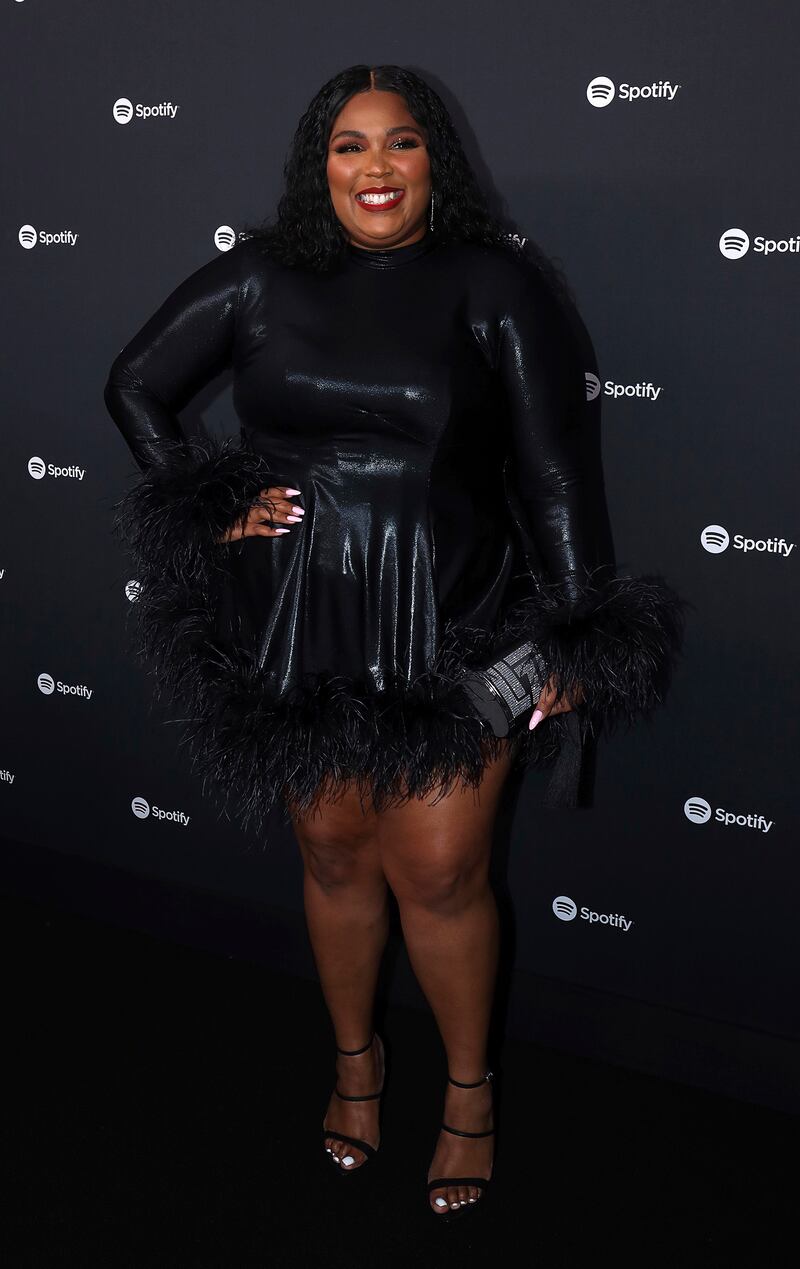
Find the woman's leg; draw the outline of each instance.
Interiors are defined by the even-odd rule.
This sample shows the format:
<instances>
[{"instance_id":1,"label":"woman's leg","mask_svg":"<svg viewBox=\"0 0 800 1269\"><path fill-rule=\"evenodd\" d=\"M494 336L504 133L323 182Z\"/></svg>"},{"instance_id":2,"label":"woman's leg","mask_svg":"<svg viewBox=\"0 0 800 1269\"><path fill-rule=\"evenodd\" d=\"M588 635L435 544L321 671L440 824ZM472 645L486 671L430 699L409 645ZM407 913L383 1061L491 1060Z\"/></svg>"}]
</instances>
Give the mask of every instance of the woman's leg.
<instances>
[{"instance_id":1,"label":"woman's leg","mask_svg":"<svg viewBox=\"0 0 800 1269\"><path fill-rule=\"evenodd\" d=\"M413 969L430 1004L441 1033L452 1078L467 1084L481 1079L487 1071L487 1040L498 955L498 912L488 876L494 816L511 761L507 744L499 758L487 764L479 790L457 788L436 802L415 799L401 807L380 813L378 824L378 842L384 872L398 902L406 944ZM428 1176L491 1175L493 1138L466 1139L441 1131ZM447 1083L443 1119L447 1124L473 1133L492 1128L490 1084L464 1091ZM429 1195L435 1213L479 1197L478 1186L438 1188ZM447 1206L436 1206L436 1198L445 1198Z\"/></svg>"},{"instance_id":2,"label":"woman's leg","mask_svg":"<svg viewBox=\"0 0 800 1269\"><path fill-rule=\"evenodd\" d=\"M333 1023L337 1047L350 1050L362 1047L372 1035L373 1005L380 962L388 934L388 894L377 845L375 812L362 809L357 791L352 786L339 786L333 800L318 802L312 816L292 816L292 825L304 862L304 903L309 934L324 997ZM377 1042L365 1053L355 1056L337 1055L337 1085L344 1095L363 1095L379 1090L383 1077L382 1053ZM348 1103L332 1094L323 1124L378 1146L378 1100ZM349 1170L365 1162L364 1152L339 1140L334 1133L324 1142Z\"/></svg>"}]
</instances>

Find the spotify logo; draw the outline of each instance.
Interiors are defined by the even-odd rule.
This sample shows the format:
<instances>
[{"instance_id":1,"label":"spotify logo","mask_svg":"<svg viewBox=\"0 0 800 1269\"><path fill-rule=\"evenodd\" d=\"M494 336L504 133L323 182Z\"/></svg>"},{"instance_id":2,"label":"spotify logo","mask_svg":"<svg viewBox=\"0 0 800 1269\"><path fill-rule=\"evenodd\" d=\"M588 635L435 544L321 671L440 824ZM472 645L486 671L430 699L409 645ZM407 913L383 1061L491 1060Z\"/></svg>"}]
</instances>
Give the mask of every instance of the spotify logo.
<instances>
[{"instance_id":1,"label":"spotify logo","mask_svg":"<svg viewBox=\"0 0 800 1269\"><path fill-rule=\"evenodd\" d=\"M131 809L135 817L142 820L150 817L155 820L188 826L191 817L180 810L165 810L154 804L151 806L145 798L138 796L131 801Z\"/></svg>"},{"instance_id":2,"label":"spotify logo","mask_svg":"<svg viewBox=\"0 0 800 1269\"><path fill-rule=\"evenodd\" d=\"M719 240L719 250L726 259L740 259L752 248L754 254L768 256L772 254L800 254L800 234L780 239L770 238L758 235L751 240L746 231L738 228L731 228L723 233Z\"/></svg>"},{"instance_id":3,"label":"spotify logo","mask_svg":"<svg viewBox=\"0 0 800 1269\"><path fill-rule=\"evenodd\" d=\"M577 916L577 906L572 899L564 895L559 895L553 901L552 906L554 914L562 921L571 921Z\"/></svg>"},{"instance_id":4,"label":"spotify logo","mask_svg":"<svg viewBox=\"0 0 800 1269\"><path fill-rule=\"evenodd\" d=\"M137 580L129 580L125 587L125 593L128 600L132 603L138 599L141 591L141 583Z\"/></svg>"},{"instance_id":5,"label":"spotify logo","mask_svg":"<svg viewBox=\"0 0 800 1269\"><path fill-rule=\"evenodd\" d=\"M673 84L669 81L656 81L648 85L635 85L628 83L620 83L618 91L610 78L603 76L597 76L589 83L586 90L586 98L592 106L600 108L607 106L617 95L619 100L629 103L655 99L673 101L681 84Z\"/></svg>"},{"instance_id":6,"label":"spotify logo","mask_svg":"<svg viewBox=\"0 0 800 1269\"><path fill-rule=\"evenodd\" d=\"M737 259L746 254L750 246L750 240L748 234L742 229L732 228L722 234L719 241L719 249L723 256L729 259Z\"/></svg>"},{"instance_id":7,"label":"spotify logo","mask_svg":"<svg viewBox=\"0 0 800 1269\"><path fill-rule=\"evenodd\" d=\"M586 921L591 925L597 924L622 930L627 934L634 921L618 913L600 913L584 906L578 909L576 903L569 896L559 895L553 900L552 907L553 912L558 919L564 922L571 922L579 913L582 920Z\"/></svg>"},{"instance_id":8,"label":"spotify logo","mask_svg":"<svg viewBox=\"0 0 800 1269\"><path fill-rule=\"evenodd\" d=\"M710 805L704 798L695 796L688 799L684 805L684 813L689 820L695 823L702 824L707 822L710 818L712 809Z\"/></svg>"},{"instance_id":9,"label":"spotify logo","mask_svg":"<svg viewBox=\"0 0 800 1269\"><path fill-rule=\"evenodd\" d=\"M701 543L706 551L713 554L717 554L726 550L729 544L730 539L727 531L723 526L717 525L710 525L705 527L701 533L700 538Z\"/></svg>"},{"instance_id":10,"label":"spotify logo","mask_svg":"<svg viewBox=\"0 0 800 1269\"><path fill-rule=\"evenodd\" d=\"M54 693L64 696L76 696L90 701L94 690L83 684L68 684L58 680L54 680L50 674L45 672L40 674L37 678L37 685L41 693L48 696Z\"/></svg>"},{"instance_id":11,"label":"spotify logo","mask_svg":"<svg viewBox=\"0 0 800 1269\"><path fill-rule=\"evenodd\" d=\"M774 821L768 819L762 814L732 812L722 807L718 807L713 810L713 816L715 821L725 827L747 827L767 834L774 825ZM684 814L692 823L705 824L712 818L712 808L707 800L699 796L692 796L684 804Z\"/></svg>"},{"instance_id":12,"label":"spotify logo","mask_svg":"<svg viewBox=\"0 0 800 1269\"><path fill-rule=\"evenodd\" d=\"M586 93L589 103L596 107L604 107L612 101L615 95L615 86L613 81L602 75L592 80L587 87Z\"/></svg>"},{"instance_id":13,"label":"spotify logo","mask_svg":"<svg viewBox=\"0 0 800 1269\"><path fill-rule=\"evenodd\" d=\"M756 539L735 533L732 540L733 548L746 554L751 552L775 554L787 559L797 545L780 538ZM722 525L709 525L701 532L700 541L706 551L713 554L720 554L725 551L731 542L728 532Z\"/></svg>"},{"instance_id":14,"label":"spotify logo","mask_svg":"<svg viewBox=\"0 0 800 1269\"><path fill-rule=\"evenodd\" d=\"M43 246L60 245L76 246L79 234L71 230L64 230L53 232L41 230L37 231L33 225L25 224L18 230L18 239L21 246L28 251L38 244Z\"/></svg>"},{"instance_id":15,"label":"spotify logo","mask_svg":"<svg viewBox=\"0 0 800 1269\"><path fill-rule=\"evenodd\" d=\"M114 103L112 111L115 122L122 124L126 124L130 122L133 117L133 104L128 98L120 98Z\"/></svg>"},{"instance_id":16,"label":"spotify logo","mask_svg":"<svg viewBox=\"0 0 800 1269\"><path fill-rule=\"evenodd\" d=\"M229 226L224 225L217 228L214 234L214 242L216 247L221 251L228 251L235 245L237 236L235 230Z\"/></svg>"},{"instance_id":17,"label":"spotify logo","mask_svg":"<svg viewBox=\"0 0 800 1269\"><path fill-rule=\"evenodd\" d=\"M46 464L40 456L32 456L28 461L27 470L32 479L41 480L46 474L57 479L67 478L82 481L86 474L86 469L82 469L77 465L62 466L51 463Z\"/></svg>"},{"instance_id":18,"label":"spotify logo","mask_svg":"<svg viewBox=\"0 0 800 1269\"><path fill-rule=\"evenodd\" d=\"M155 118L168 118L174 120L179 107L170 102L166 102L151 106L138 103L134 106L130 99L122 97L114 102L112 109L113 118L118 124L123 125L130 123L133 118L144 120Z\"/></svg>"},{"instance_id":19,"label":"spotify logo","mask_svg":"<svg viewBox=\"0 0 800 1269\"><path fill-rule=\"evenodd\" d=\"M621 398L635 398L651 402L657 402L664 389L656 385L651 382L641 382L630 384L617 383L613 380L608 380L601 384L599 377L592 372L585 372L586 394L587 401L595 400L602 389L603 394L617 400Z\"/></svg>"}]
</instances>

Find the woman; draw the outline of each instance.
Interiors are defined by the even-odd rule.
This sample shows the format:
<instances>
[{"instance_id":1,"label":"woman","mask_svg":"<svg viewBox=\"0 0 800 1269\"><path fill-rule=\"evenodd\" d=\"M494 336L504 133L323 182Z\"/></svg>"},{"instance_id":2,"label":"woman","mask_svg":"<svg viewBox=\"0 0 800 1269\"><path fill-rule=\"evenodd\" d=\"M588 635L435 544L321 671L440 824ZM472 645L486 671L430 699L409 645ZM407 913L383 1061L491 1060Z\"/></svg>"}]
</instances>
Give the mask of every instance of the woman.
<instances>
[{"instance_id":1,"label":"woman","mask_svg":"<svg viewBox=\"0 0 800 1269\"><path fill-rule=\"evenodd\" d=\"M337 1044L336 1083L323 1124L324 1145L340 1173L360 1170L378 1148L384 1046L372 1027L373 996L387 929L387 890L396 896L410 958L439 1026L449 1063L443 1125L428 1172L428 1202L436 1215L462 1214L485 1193L493 1164L491 1079L485 1051L497 957L497 909L487 880L492 824L505 778L513 764L554 763L550 803L575 805L580 748L599 721L632 720L659 701L678 646L680 601L660 578L615 578L600 554L583 472L582 387L556 298L539 268L489 214L441 99L418 75L400 68L358 66L335 75L316 95L298 126L275 224L257 227L178 286L115 359L106 388L106 404L144 473L123 501L119 523L138 560L140 652L152 662L158 688L182 701L194 763L244 823L259 823L280 799L302 851L307 924ZM458 684L459 673L510 639L534 634L554 670L528 719L505 739L491 733ZM184 438L176 414L208 379L232 364L240 444Z\"/></svg>"}]
</instances>

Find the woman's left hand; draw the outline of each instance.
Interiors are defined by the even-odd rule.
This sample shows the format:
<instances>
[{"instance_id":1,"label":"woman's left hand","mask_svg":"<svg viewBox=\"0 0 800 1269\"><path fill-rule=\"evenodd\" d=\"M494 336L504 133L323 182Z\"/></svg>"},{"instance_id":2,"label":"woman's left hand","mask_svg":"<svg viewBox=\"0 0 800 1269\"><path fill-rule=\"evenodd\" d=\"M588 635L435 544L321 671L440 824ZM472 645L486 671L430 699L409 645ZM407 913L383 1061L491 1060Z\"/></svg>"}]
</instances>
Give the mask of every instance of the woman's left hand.
<instances>
[{"instance_id":1,"label":"woman's left hand","mask_svg":"<svg viewBox=\"0 0 800 1269\"><path fill-rule=\"evenodd\" d=\"M558 698L554 684L554 678L551 678L542 690L536 707L529 722L530 731L551 714L558 714L570 711L573 707L565 698ZM573 693L573 697L576 704L581 704L584 698L581 685L577 684Z\"/></svg>"}]
</instances>

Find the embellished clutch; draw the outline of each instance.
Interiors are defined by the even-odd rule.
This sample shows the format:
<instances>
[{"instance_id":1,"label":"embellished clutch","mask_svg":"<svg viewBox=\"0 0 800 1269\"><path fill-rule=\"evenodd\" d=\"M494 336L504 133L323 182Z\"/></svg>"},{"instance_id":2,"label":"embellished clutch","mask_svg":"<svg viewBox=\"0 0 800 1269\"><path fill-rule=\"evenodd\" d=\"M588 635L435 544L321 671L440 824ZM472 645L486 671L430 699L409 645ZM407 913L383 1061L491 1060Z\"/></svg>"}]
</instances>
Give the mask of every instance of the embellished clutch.
<instances>
[{"instance_id":1,"label":"embellished clutch","mask_svg":"<svg viewBox=\"0 0 800 1269\"><path fill-rule=\"evenodd\" d=\"M493 651L491 660L474 663L464 671L459 681L478 712L496 736L507 736L513 726L521 716L532 712L549 677L544 659L535 642L531 640L520 642L518 638Z\"/></svg>"}]
</instances>

